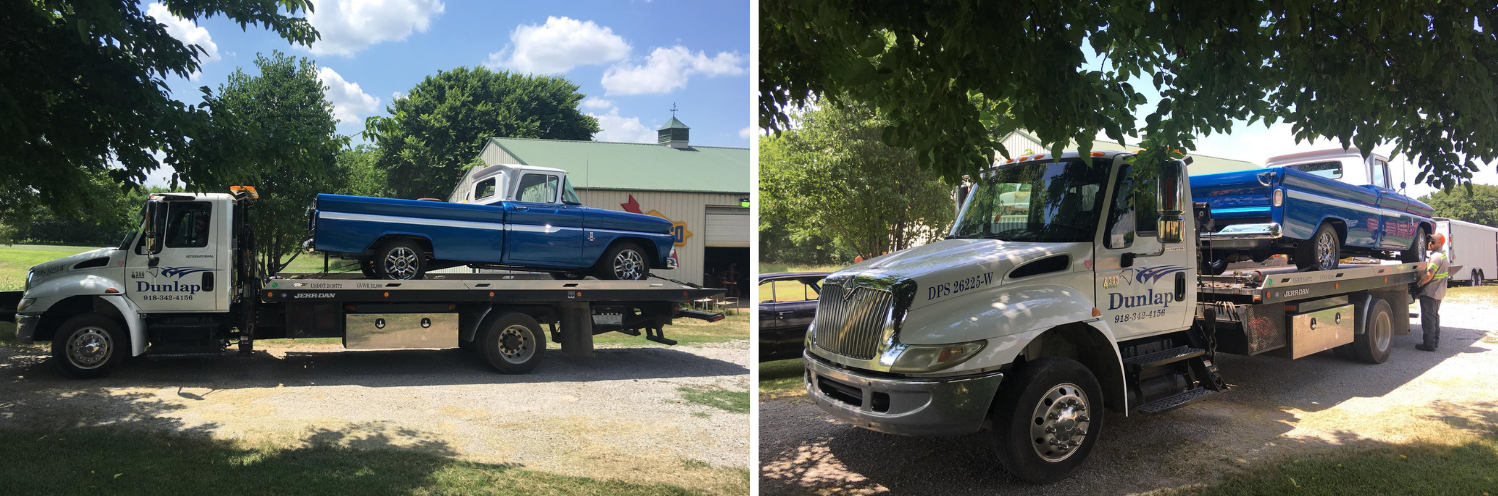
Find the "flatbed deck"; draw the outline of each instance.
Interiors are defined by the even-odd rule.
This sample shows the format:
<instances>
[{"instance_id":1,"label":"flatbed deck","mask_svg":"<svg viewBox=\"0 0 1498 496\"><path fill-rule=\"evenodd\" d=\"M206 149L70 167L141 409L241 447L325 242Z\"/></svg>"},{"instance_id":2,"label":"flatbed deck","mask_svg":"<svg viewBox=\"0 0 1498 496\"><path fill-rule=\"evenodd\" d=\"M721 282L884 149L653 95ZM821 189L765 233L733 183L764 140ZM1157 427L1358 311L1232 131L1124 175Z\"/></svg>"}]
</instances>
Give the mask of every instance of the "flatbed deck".
<instances>
[{"instance_id":1,"label":"flatbed deck","mask_svg":"<svg viewBox=\"0 0 1498 496\"><path fill-rule=\"evenodd\" d=\"M1420 276L1421 262L1383 265L1345 265L1335 270L1325 271L1299 272L1293 266L1234 271L1214 276L1200 275L1198 289L1199 301L1215 300L1242 303L1270 303L1294 301L1404 285L1416 282Z\"/></svg>"},{"instance_id":2,"label":"flatbed deck","mask_svg":"<svg viewBox=\"0 0 1498 496\"><path fill-rule=\"evenodd\" d=\"M259 294L262 302L435 302L623 302L656 301L686 302L724 293L724 289L706 288L660 279L636 281L585 280L556 280L545 274L429 274L425 279L401 281L363 278L360 274L285 274L266 279Z\"/></svg>"}]
</instances>

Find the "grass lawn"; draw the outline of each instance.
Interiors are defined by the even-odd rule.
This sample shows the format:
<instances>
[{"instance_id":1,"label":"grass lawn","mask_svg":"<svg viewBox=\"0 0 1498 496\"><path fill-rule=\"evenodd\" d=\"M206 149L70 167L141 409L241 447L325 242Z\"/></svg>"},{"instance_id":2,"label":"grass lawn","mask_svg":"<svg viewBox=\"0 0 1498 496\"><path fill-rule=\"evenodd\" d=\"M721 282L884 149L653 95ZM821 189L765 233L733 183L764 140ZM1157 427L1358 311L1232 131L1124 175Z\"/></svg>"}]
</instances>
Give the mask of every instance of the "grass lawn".
<instances>
[{"instance_id":1,"label":"grass lawn","mask_svg":"<svg viewBox=\"0 0 1498 496\"><path fill-rule=\"evenodd\" d=\"M25 277L30 268L38 264L58 259L99 248L99 247L41 245L18 245L0 245L0 291L18 291L24 289Z\"/></svg>"},{"instance_id":2,"label":"grass lawn","mask_svg":"<svg viewBox=\"0 0 1498 496\"><path fill-rule=\"evenodd\" d=\"M1217 484L1182 491L1178 494L1233 495L1330 494L1367 495L1379 494L1482 495L1498 494L1498 432L1457 446L1422 442L1371 448L1351 448L1262 468L1231 476Z\"/></svg>"},{"instance_id":3,"label":"grass lawn","mask_svg":"<svg viewBox=\"0 0 1498 496\"><path fill-rule=\"evenodd\" d=\"M308 253L304 252L293 259L291 264L282 270L283 273L319 273L323 271L323 256L321 252ZM329 273L354 272L359 272L357 262L350 260L341 260L331 257L328 261Z\"/></svg>"},{"instance_id":4,"label":"grass lawn","mask_svg":"<svg viewBox=\"0 0 1498 496\"><path fill-rule=\"evenodd\" d=\"M87 428L58 431L24 430L0 430L0 442L14 455L0 466L0 494L243 494L312 495L335 494L368 495L397 494L526 495L680 495L704 493L666 484L645 485L545 473L510 466L474 463L417 451L382 449L352 449L328 446L281 448L253 446L243 442L149 433L127 429ZM721 488L721 493L747 493L747 476L745 486Z\"/></svg>"},{"instance_id":5,"label":"grass lawn","mask_svg":"<svg viewBox=\"0 0 1498 496\"><path fill-rule=\"evenodd\" d=\"M759 389L761 401L805 395L805 390L803 385L804 367L803 358L766 362L759 364Z\"/></svg>"},{"instance_id":6,"label":"grass lawn","mask_svg":"<svg viewBox=\"0 0 1498 496\"><path fill-rule=\"evenodd\" d=\"M824 266L808 265L784 264L761 262L759 268L761 274L792 272L826 272L830 273L842 269L845 265L834 265Z\"/></svg>"},{"instance_id":7,"label":"grass lawn","mask_svg":"<svg viewBox=\"0 0 1498 496\"><path fill-rule=\"evenodd\" d=\"M674 324L664 328L664 334L666 338L677 340L680 345L693 345L750 339L749 324L750 320L748 311L741 310L732 315L728 315L723 321L711 323L700 320L681 318L675 319ZM603 346L650 347L663 347L664 345L645 340L643 336L631 336L614 332L594 336L595 345ZM560 349L556 343L549 343L549 348Z\"/></svg>"},{"instance_id":8,"label":"grass lawn","mask_svg":"<svg viewBox=\"0 0 1498 496\"><path fill-rule=\"evenodd\" d=\"M716 387L682 386L677 389L682 395L683 399L690 403L703 405L734 413L749 413L749 391L737 391Z\"/></svg>"}]
</instances>

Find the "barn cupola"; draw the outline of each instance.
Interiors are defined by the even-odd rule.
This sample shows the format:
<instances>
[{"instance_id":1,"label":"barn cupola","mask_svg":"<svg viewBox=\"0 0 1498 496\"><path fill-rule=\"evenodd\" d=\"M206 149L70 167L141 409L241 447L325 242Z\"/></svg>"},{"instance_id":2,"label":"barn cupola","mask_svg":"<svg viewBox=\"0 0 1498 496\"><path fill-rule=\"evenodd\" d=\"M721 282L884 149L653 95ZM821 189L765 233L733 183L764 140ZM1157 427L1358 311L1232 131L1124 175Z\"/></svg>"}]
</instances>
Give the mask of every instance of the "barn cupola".
<instances>
[{"instance_id":1,"label":"barn cupola","mask_svg":"<svg viewBox=\"0 0 1498 496\"><path fill-rule=\"evenodd\" d=\"M664 145L679 149L684 149L689 148L689 127L680 121L675 116L675 107L673 104L673 115L668 123L659 128L658 133L658 143Z\"/></svg>"}]
</instances>

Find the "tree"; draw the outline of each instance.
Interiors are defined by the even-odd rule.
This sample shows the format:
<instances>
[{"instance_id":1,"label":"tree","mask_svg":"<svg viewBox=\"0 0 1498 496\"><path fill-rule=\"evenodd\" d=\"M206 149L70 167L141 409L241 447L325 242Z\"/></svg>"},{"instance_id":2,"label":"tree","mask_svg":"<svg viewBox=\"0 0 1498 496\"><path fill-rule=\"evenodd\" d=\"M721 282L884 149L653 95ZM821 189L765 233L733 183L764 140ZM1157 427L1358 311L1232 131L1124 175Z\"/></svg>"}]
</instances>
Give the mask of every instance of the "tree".
<instances>
[{"instance_id":1,"label":"tree","mask_svg":"<svg viewBox=\"0 0 1498 496\"><path fill-rule=\"evenodd\" d=\"M509 137L578 140L588 140L599 130L596 120L577 109L583 97L577 85L559 77L522 75L480 68L459 68L427 77L402 97L395 99L387 109L390 117L372 116L366 122L366 138L375 141L382 151L378 165L388 173L389 193L398 198L434 197L445 198L461 178L466 165L476 158L488 137Z\"/></svg>"},{"instance_id":2,"label":"tree","mask_svg":"<svg viewBox=\"0 0 1498 496\"><path fill-rule=\"evenodd\" d=\"M219 162L184 160L178 153L207 125L207 115L172 98L163 78L172 75L184 78L199 70L200 47L185 45L169 35L162 24L142 12L141 5L133 1L23 0L0 2L0 92L0 182L0 221L24 221L43 208L61 216L108 215L110 203L89 193L96 174L105 173L114 183L135 187L161 165L152 152L160 152L177 173L176 177L191 185L204 183L229 171ZM192 21L222 14L242 26L262 26L292 43L309 45L318 35L299 12L311 12L310 0L161 0L172 14Z\"/></svg>"},{"instance_id":3,"label":"tree","mask_svg":"<svg viewBox=\"0 0 1498 496\"><path fill-rule=\"evenodd\" d=\"M818 97L871 104L888 123L881 137L886 144L914 149L917 162L953 180L993 163L994 151L1010 156L995 139L1021 127L1031 131L1058 153L1073 140L1086 152L1099 132L1120 143L1142 130L1147 155L1194 147L1193 136L1228 132L1235 120L1291 123L1296 139L1327 138L1368 151L1387 139L1396 145L1395 152L1415 155L1422 170L1416 181L1445 186L1469 180L1479 163L1498 160L1498 107L1493 97L1498 79L1498 3L1427 0L1214 2L1167 0L976 2L967 0L765 0L760 3L760 123L765 129L782 130L793 121L787 111ZM1137 130L1135 117L1147 99L1129 83L1136 77L1153 83L1162 98ZM1098 67L1084 67L1084 46L1100 56Z\"/></svg>"},{"instance_id":4,"label":"tree","mask_svg":"<svg viewBox=\"0 0 1498 496\"><path fill-rule=\"evenodd\" d=\"M870 107L829 105L802 113L797 119L799 127L761 140L761 177L762 226L790 231L793 240L813 240L817 237L829 238L859 254L866 256L904 249L938 237L949 228L956 213L949 186L933 173L912 168L913 152L884 145L879 138L886 125Z\"/></svg>"},{"instance_id":5,"label":"tree","mask_svg":"<svg viewBox=\"0 0 1498 496\"><path fill-rule=\"evenodd\" d=\"M344 149L338 154L337 163L339 174L345 178L344 186L338 193L353 195L381 197L391 196L387 188L387 183L385 171L377 166L382 151L376 146L361 144L351 148Z\"/></svg>"},{"instance_id":6,"label":"tree","mask_svg":"<svg viewBox=\"0 0 1498 496\"><path fill-rule=\"evenodd\" d=\"M166 188L157 187L143 188L123 187L102 171L94 171L88 184L88 194L109 206L98 215L83 217L73 217L42 211L24 221L0 227L0 243L29 243L101 247L106 246L119 246L126 234L133 231L142 220L139 215L149 193L166 192Z\"/></svg>"},{"instance_id":7,"label":"tree","mask_svg":"<svg viewBox=\"0 0 1498 496\"><path fill-rule=\"evenodd\" d=\"M1460 220L1489 226L1498 227L1498 186L1478 184L1469 184L1470 187L1457 187L1435 192L1419 199L1435 209L1435 216Z\"/></svg>"},{"instance_id":8,"label":"tree","mask_svg":"<svg viewBox=\"0 0 1498 496\"><path fill-rule=\"evenodd\" d=\"M336 191L345 187L336 158L349 139L336 135L332 104L325 97L326 89L318 78L316 65L310 59L291 57L276 50L269 58L257 54L255 62L260 75L251 76L237 69L220 88L217 95L206 92L205 105L212 113L210 139L194 141L204 149L193 156L216 157L230 167L231 173L207 189L225 191L232 184L255 185L260 195L251 217L256 233L262 270L271 274L278 272L290 261L286 258L306 239L308 209L318 193Z\"/></svg>"}]
</instances>

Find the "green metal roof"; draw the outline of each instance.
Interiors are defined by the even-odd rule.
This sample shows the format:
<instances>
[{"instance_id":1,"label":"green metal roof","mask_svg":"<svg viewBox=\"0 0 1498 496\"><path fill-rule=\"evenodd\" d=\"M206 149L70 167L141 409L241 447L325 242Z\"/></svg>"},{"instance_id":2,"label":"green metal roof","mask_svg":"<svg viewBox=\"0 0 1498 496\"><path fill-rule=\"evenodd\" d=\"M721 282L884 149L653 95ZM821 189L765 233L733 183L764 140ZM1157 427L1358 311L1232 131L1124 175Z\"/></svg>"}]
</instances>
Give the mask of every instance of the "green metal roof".
<instances>
[{"instance_id":1,"label":"green metal roof","mask_svg":"<svg viewBox=\"0 0 1498 496\"><path fill-rule=\"evenodd\" d=\"M524 165L551 167L566 170L573 186L578 189L634 190L649 191L749 193L751 181L750 153L748 148L696 146L680 149L658 144L649 144L516 138L490 138L489 144L501 147Z\"/></svg>"},{"instance_id":2,"label":"green metal roof","mask_svg":"<svg viewBox=\"0 0 1498 496\"><path fill-rule=\"evenodd\" d=\"M677 119L673 116L667 123L657 130L678 129L690 129L689 127Z\"/></svg>"}]
</instances>

